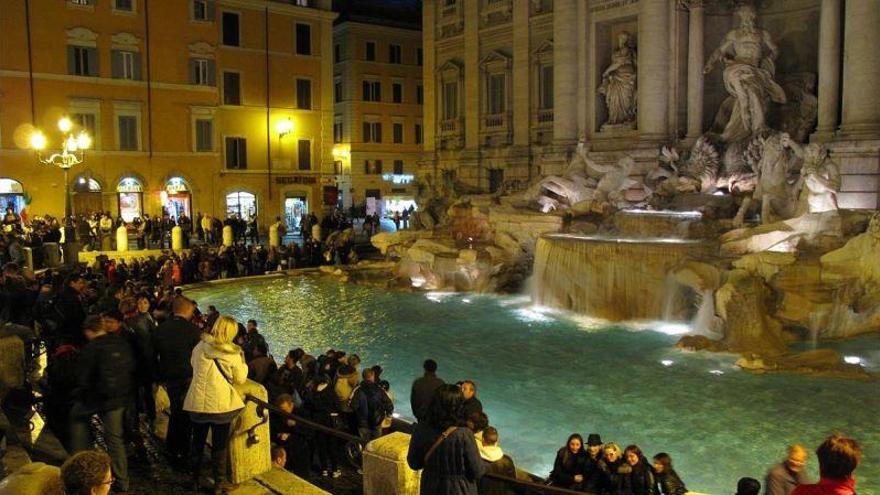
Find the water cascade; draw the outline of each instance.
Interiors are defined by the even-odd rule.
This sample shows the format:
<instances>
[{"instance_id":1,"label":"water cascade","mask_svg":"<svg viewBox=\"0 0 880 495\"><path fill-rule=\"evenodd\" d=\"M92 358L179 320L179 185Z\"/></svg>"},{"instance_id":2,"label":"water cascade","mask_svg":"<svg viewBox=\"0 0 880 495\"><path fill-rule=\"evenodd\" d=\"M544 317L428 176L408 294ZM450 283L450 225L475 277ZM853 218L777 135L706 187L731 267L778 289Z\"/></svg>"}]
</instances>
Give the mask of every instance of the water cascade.
<instances>
[{"instance_id":1,"label":"water cascade","mask_svg":"<svg viewBox=\"0 0 880 495\"><path fill-rule=\"evenodd\" d=\"M668 297L671 284L667 283L670 271L685 259L699 256L705 252L705 245L699 241L674 238L623 238L561 234L548 234L538 240L535 253L533 301L539 305L561 308L613 321L655 319L688 320L693 314L696 301L689 301L687 297Z\"/></svg>"}]
</instances>

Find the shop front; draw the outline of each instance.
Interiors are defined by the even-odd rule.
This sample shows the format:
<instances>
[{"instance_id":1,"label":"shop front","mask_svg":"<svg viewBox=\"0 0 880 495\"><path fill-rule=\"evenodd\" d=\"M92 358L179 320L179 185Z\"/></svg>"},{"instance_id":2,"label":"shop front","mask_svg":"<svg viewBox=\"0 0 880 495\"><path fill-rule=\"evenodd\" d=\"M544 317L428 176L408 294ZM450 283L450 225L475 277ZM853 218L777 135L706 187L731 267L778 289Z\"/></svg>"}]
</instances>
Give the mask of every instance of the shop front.
<instances>
[{"instance_id":1,"label":"shop front","mask_svg":"<svg viewBox=\"0 0 880 495\"><path fill-rule=\"evenodd\" d=\"M139 179L132 177L124 177L119 183L117 187L118 205L118 215L126 222L131 222L136 218L142 217L143 213L143 199L144 187Z\"/></svg>"},{"instance_id":2,"label":"shop front","mask_svg":"<svg viewBox=\"0 0 880 495\"><path fill-rule=\"evenodd\" d=\"M303 217L309 214L308 197L306 193L294 191L285 193L284 206L284 219L289 232L296 234L301 234L301 226Z\"/></svg>"},{"instance_id":3,"label":"shop front","mask_svg":"<svg viewBox=\"0 0 880 495\"><path fill-rule=\"evenodd\" d=\"M248 220L254 218L257 214L257 200L255 195L251 193L243 191L235 191L226 195L226 214L227 218L238 218Z\"/></svg>"},{"instance_id":4,"label":"shop front","mask_svg":"<svg viewBox=\"0 0 880 495\"><path fill-rule=\"evenodd\" d=\"M25 205L24 189L21 183L15 180L8 178L0 178L0 211L5 213L7 208L12 208L16 215L20 214Z\"/></svg>"},{"instance_id":5,"label":"shop front","mask_svg":"<svg viewBox=\"0 0 880 495\"><path fill-rule=\"evenodd\" d=\"M166 183L164 188L160 194L164 213L176 221L180 216L185 215L192 219L192 200L191 189L185 179L181 177L171 177Z\"/></svg>"},{"instance_id":6,"label":"shop front","mask_svg":"<svg viewBox=\"0 0 880 495\"><path fill-rule=\"evenodd\" d=\"M78 215L90 215L104 211L102 196L102 185L94 178L87 175L79 175L74 180L72 185L73 193L73 212Z\"/></svg>"}]
</instances>

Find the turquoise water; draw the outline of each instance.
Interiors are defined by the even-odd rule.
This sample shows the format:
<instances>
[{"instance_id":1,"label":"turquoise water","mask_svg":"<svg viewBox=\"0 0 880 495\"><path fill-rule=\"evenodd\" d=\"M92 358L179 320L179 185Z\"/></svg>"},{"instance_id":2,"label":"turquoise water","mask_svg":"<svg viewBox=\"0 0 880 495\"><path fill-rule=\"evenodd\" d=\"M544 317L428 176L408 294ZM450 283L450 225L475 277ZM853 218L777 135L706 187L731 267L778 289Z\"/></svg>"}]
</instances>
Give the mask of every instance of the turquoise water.
<instances>
[{"instance_id":1,"label":"turquoise water","mask_svg":"<svg viewBox=\"0 0 880 495\"><path fill-rule=\"evenodd\" d=\"M735 369L733 356L682 352L672 346L679 337L656 331L590 326L566 316L531 310L524 298L452 294L391 292L369 287L338 284L325 278L283 278L232 283L187 291L204 308L211 304L241 320L256 318L277 360L281 360L288 349L300 346L314 355L332 347L359 354L366 365L381 364L395 394L397 412L411 417L408 394L412 380L421 373L421 361L430 356L440 363L438 374L448 382L473 378L491 422L499 430L502 446L518 466L542 475L549 473L556 452L571 432L600 433L604 441L639 444L648 456L664 450L670 454L678 471L692 490L719 495L733 493L737 479L745 475L763 480L767 467L783 458L787 444L797 441L815 447L829 432L840 431L860 439L867 450L857 474L860 495L880 494L880 386L877 381L863 382L788 375L753 375ZM880 372L880 337L842 343L841 350L865 358L865 365ZM808 467L815 478L818 468L814 457Z\"/></svg>"}]
</instances>

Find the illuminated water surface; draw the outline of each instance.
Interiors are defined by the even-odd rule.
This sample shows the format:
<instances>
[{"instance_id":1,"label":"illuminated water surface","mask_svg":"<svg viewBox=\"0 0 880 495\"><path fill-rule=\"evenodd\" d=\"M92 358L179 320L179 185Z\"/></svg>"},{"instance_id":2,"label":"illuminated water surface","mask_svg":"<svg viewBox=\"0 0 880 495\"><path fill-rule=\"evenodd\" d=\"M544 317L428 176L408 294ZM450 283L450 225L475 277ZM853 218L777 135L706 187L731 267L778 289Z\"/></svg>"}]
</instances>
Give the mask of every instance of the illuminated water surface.
<instances>
[{"instance_id":1,"label":"illuminated water surface","mask_svg":"<svg viewBox=\"0 0 880 495\"><path fill-rule=\"evenodd\" d=\"M544 476L550 471L555 453L571 432L600 433L604 441L639 444L649 456L661 451L670 453L678 471L691 489L712 494L733 494L737 478L749 476L763 480L767 466L782 459L787 443L802 442L811 448L836 429L861 439L867 451L857 476L860 495L880 494L880 386L877 381L864 382L786 375L751 375L735 369L733 357L674 350L675 326L662 332L596 326L593 322L532 309L524 298L434 293L426 294L391 292L374 288L339 284L329 280L305 277L238 282L187 291L204 308L211 304L241 320L256 318L277 361L290 349L298 346L315 355L331 347L358 353L368 365L380 363L396 397L396 411L410 417L409 389L425 358L432 357L440 363L438 374L448 382L473 378L491 423L499 429L502 446L518 466ZM880 372L880 338L872 337L841 344L841 351ZM809 469L816 476L815 457Z\"/></svg>"}]
</instances>

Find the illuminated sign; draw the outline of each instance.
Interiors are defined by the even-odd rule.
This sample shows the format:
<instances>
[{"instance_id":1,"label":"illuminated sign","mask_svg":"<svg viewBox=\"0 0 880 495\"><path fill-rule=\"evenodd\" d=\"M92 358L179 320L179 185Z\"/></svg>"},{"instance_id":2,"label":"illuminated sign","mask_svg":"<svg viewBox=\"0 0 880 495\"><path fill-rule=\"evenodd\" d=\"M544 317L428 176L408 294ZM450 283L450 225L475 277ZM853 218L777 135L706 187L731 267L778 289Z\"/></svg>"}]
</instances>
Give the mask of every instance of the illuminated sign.
<instances>
[{"instance_id":1,"label":"illuminated sign","mask_svg":"<svg viewBox=\"0 0 880 495\"><path fill-rule=\"evenodd\" d=\"M394 184L408 184L414 182L414 175L410 174L383 174L382 177L384 181L391 182Z\"/></svg>"},{"instance_id":2,"label":"illuminated sign","mask_svg":"<svg viewBox=\"0 0 880 495\"><path fill-rule=\"evenodd\" d=\"M143 187L141 183L136 179L131 177L126 177L121 180L117 188L117 192L122 193L138 193L143 192Z\"/></svg>"},{"instance_id":3,"label":"illuminated sign","mask_svg":"<svg viewBox=\"0 0 880 495\"><path fill-rule=\"evenodd\" d=\"M291 176L275 176L275 183L280 185L289 184L317 184L317 177L313 176L295 175Z\"/></svg>"},{"instance_id":4,"label":"illuminated sign","mask_svg":"<svg viewBox=\"0 0 880 495\"><path fill-rule=\"evenodd\" d=\"M166 184L165 191L169 194L176 194L184 192L188 192L188 187L185 181L180 177L171 177Z\"/></svg>"}]
</instances>

